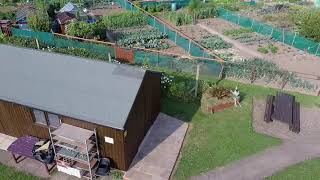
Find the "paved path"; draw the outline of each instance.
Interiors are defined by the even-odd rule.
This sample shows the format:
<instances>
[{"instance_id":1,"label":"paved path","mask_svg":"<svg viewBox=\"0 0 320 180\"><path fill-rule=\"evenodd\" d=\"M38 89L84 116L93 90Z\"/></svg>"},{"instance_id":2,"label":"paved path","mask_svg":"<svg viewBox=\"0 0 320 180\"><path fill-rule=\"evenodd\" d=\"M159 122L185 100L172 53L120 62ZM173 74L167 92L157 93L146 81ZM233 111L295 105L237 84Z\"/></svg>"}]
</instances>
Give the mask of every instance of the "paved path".
<instances>
[{"instance_id":1,"label":"paved path","mask_svg":"<svg viewBox=\"0 0 320 180\"><path fill-rule=\"evenodd\" d=\"M226 166L199 176L191 178L197 180L261 180L271 175L280 170L297 163L311 158L320 157L320 149L319 138L315 139L309 139L300 140L292 142L287 142L280 146L275 147L241 160Z\"/></svg>"},{"instance_id":2,"label":"paved path","mask_svg":"<svg viewBox=\"0 0 320 180\"><path fill-rule=\"evenodd\" d=\"M254 155L248 157L204 174L193 178L195 180L261 180L272 175L276 172L290 166L300 162L318 157L320 157L320 125L319 121L320 113L319 109L315 108L306 108L302 107L300 116L301 120L301 131L298 135L288 130L288 125L275 122L266 124L263 120L264 111L265 107L265 103L260 101L254 100L253 118L254 118L253 126L255 131L275 137L281 138L283 141L282 145L273 147ZM265 128L260 128L261 125Z\"/></svg>"},{"instance_id":3,"label":"paved path","mask_svg":"<svg viewBox=\"0 0 320 180\"><path fill-rule=\"evenodd\" d=\"M182 121L176 119L164 114L160 113L157 119L149 131L143 142L140 146L140 148L131 166L124 176L124 179L133 180L168 180L170 176L173 169L181 148L188 126L188 124Z\"/></svg>"}]
</instances>

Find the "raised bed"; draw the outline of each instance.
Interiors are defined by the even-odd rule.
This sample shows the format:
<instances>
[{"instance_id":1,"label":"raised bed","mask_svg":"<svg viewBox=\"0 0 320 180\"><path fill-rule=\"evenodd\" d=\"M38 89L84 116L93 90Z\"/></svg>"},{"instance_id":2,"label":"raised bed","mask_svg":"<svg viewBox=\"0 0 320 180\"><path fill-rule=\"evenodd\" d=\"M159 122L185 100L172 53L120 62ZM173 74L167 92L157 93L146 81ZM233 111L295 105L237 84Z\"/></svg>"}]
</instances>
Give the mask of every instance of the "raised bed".
<instances>
[{"instance_id":1,"label":"raised bed","mask_svg":"<svg viewBox=\"0 0 320 180\"><path fill-rule=\"evenodd\" d=\"M222 111L233 106L234 106L234 100L231 91L225 88L221 87L212 87L203 93L201 101L201 106L202 112L207 113L213 113Z\"/></svg>"}]
</instances>

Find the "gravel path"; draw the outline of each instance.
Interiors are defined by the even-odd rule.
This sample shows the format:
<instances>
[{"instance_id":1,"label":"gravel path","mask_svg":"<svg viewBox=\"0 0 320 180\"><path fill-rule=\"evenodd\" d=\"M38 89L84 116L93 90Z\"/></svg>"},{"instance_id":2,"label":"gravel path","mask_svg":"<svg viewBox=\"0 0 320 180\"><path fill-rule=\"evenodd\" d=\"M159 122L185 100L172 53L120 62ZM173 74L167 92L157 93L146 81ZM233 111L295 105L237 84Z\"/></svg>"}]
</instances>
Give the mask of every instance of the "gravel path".
<instances>
[{"instance_id":1,"label":"gravel path","mask_svg":"<svg viewBox=\"0 0 320 180\"><path fill-rule=\"evenodd\" d=\"M263 101L254 100L253 121L253 126L255 131L275 137L283 139L283 144L266 150L262 152L235 162L226 166L192 178L192 179L197 180L261 180L273 174L278 171L287 167L306 160L318 157L320 157L320 145L319 141L320 137L320 121L318 117L320 117L320 110L315 108L301 108L301 132L298 134L293 133L288 130L288 125L282 124L277 122L273 122L268 124L263 121L263 115L265 107L265 102Z\"/></svg>"}]
</instances>

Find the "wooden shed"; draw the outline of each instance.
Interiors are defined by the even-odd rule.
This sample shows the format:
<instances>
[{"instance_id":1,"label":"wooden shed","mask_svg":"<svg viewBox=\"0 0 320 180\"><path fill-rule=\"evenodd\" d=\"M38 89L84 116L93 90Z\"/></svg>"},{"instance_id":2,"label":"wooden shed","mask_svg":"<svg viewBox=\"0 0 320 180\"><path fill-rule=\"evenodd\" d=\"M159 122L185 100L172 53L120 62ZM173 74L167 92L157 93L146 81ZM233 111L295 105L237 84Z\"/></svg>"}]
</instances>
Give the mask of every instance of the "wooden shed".
<instances>
[{"instance_id":1,"label":"wooden shed","mask_svg":"<svg viewBox=\"0 0 320 180\"><path fill-rule=\"evenodd\" d=\"M63 123L91 130L96 129L98 138L100 154L111 159L113 167L123 170L128 169L144 137L160 111L160 74L127 65L122 65L89 60L82 58L3 45L0 45L0 129L0 133L16 137L27 135L43 138L49 138L49 127L54 130Z\"/></svg>"}]
</instances>

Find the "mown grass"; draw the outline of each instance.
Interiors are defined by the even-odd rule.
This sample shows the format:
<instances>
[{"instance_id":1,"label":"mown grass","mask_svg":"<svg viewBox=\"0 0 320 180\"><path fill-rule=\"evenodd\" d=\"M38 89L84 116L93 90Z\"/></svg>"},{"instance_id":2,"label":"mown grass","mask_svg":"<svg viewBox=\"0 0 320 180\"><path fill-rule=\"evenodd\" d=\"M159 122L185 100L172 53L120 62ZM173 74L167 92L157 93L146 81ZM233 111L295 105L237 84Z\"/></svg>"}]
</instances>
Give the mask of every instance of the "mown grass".
<instances>
[{"instance_id":1,"label":"mown grass","mask_svg":"<svg viewBox=\"0 0 320 180\"><path fill-rule=\"evenodd\" d=\"M17 172L14 168L5 166L0 164L0 179L3 180L40 180L42 179L37 177L18 171Z\"/></svg>"},{"instance_id":2,"label":"mown grass","mask_svg":"<svg viewBox=\"0 0 320 180\"><path fill-rule=\"evenodd\" d=\"M313 180L320 179L320 173L319 169L320 165L320 158L318 158L316 159L310 160L303 162L300 163L290 167L273 175L273 176L267 178L264 180Z\"/></svg>"},{"instance_id":3,"label":"mown grass","mask_svg":"<svg viewBox=\"0 0 320 180\"><path fill-rule=\"evenodd\" d=\"M188 179L192 176L198 175L203 172L206 172L253 154L263 150L269 147L281 144L281 140L262 135L254 132L252 126L252 101L253 97L258 98L263 98L270 94L276 94L276 89L244 84L226 80L222 80L218 84L231 88L237 86L242 94L242 107L235 107L212 115L208 115L201 112L200 104L196 103L183 103L168 99L164 99L162 103L162 112L191 123L190 128L185 140L185 144L182 150L180 158L172 179ZM296 99L304 106L310 107L319 106L320 98L318 97L304 95L297 93L290 93L296 96Z\"/></svg>"}]
</instances>

